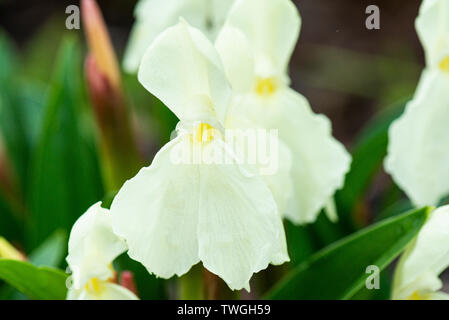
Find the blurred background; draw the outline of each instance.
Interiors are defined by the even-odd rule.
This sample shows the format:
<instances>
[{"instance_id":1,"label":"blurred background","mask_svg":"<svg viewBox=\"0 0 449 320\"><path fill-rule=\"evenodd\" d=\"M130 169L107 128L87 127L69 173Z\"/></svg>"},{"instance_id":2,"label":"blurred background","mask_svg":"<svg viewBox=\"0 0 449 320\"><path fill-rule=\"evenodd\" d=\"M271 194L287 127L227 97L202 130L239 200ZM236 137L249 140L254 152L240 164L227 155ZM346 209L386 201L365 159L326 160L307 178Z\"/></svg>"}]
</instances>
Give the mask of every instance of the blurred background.
<instances>
[{"instance_id":1,"label":"blurred background","mask_svg":"<svg viewBox=\"0 0 449 320\"><path fill-rule=\"evenodd\" d=\"M51 252L60 252L60 257L53 257L55 265L63 265L61 258L65 256L64 240L73 221L92 204L108 196L101 181L95 132L84 80L83 64L87 49L83 30L66 30L65 25L65 7L78 1L46 0L36 1L0 0L0 103L0 182L0 234L25 253L36 252L43 244L52 247ZM291 252L293 264L297 264L319 248L374 221L401 212L411 206L381 167L386 148L388 124L403 111L404 104L413 94L424 64L424 56L414 28L420 1L360 0L296 0L302 18L301 34L290 65L290 74L293 87L308 98L314 111L328 116L332 120L334 135L354 154L354 164L345 186L336 196L340 217L339 224L330 224L322 214L315 226L295 227L287 223L288 238L292 239ZM134 75L123 75L124 93L132 111L132 119L139 149L148 165L157 150L168 141L177 119L154 98L138 84ZM133 12L136 1L99 0L117 55L121 60L134 19ZM139 285L143 297L152 298L164 296L161 283L154 279L144 280L142 269L126 260L123 268L132 269L147 284ZM380 7L380 30L367 30L365 8L373 4ZM60 69L65 69L60 48L68 41L66 55L68 78L60 74ZM58 92L58 86L68 86L69 97ZM71 104L70 112L58 109L61 104ZM260 276L261 289L270 280ZM4 289L4 298L12 294L10 289ZM6 108L7 103L19 107Z\"/></svg>"}]
</instances>

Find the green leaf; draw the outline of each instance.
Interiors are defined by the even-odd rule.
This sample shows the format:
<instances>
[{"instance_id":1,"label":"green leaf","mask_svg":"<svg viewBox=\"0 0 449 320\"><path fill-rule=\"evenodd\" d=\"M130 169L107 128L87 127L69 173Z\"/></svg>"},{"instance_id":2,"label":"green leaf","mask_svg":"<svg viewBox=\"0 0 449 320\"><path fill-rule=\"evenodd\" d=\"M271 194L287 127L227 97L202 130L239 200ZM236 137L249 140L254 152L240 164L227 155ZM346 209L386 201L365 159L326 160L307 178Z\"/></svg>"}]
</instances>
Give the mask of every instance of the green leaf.
<instances>
[{"instance_id":1,"label":"green leaf","mask_svg":"<svg viewBox=\"0 0 449 320\"><path fill-rule=\"evenodd\" d=\"M66 284L67 275L60 270L47 267L37 267L27 262L4 259L0 259L0 278L27 296L32 299L47 300L65 300L67 291Z\"/></svg>"},{"instance_id":2,"label":"green leaf","mask_svg":"<svg viewBox=\"0 0 449 320\"><path fill-rule=\"evenodd\" d=\"M28 174L28 160L30 157L30 145L26 135L26 126L24 122L24 114L27 112L21 100L17 72L17 64L14 58L15 54L10 43L4 34L0 32L0 130L0 136L4 141L10 162L17 176L22 187L26 185Z\"/></svg>"},{"instance_id":3,"label":"green leaf","mask_svg":"<svg viewBox=\"0 0 449 320\"><path fill-rule=\"evenodd\" d=\"M40 132L38 145L33 155L30 197L31 220L28 226L28 248L33 249L57 229L69 230L77 218L93 204L102 199L103 195L101 178L93 135L92 122L86 106L86 97L82 77L82 66L80 52L74 41L65 41L60 52L55 75L50 88L49 100L46 106L43 124Z\"/></svg>"},{"instance_id":4,"label":"green leaf","mask_svg":"<svg viewBox=\"0 0 449 320\"><path fill-rule=\"evenodd\" d=\"M388 108L383 112L377 116L375 120L365 128L352 151L352 161L351 168L345 179L345 184L344 188L338 191L335 196L337 206L339 215L348 229L353 229L357 226L353 219L353 215L358 203L363 197L370 184L378 171L387 152L388 140L388 131L391 124L398 116L402 114L406 102L401 102Z\"/></svg>"},{"instance_id":5,"label":"green leaf","mask_svg":"<svg viewBox=\"0 0 449 320\"><path fill-rule=\"evenodd\" d=\"M309 260L299 265L273 288L267 295L267 299L349 299L362 288L367 277L365 271L368 266L375 265L382 271L402 252L405 247L414 237L425 222L430 208L425 208L409 212L396 217L390 218L353 234L327 247L313 255Z\"/></svg>"},{"instance_id":6,"label":"green leaf","mask_svg":"<svg viewBox=\"0 0 449 320\"><path fill-rule=\"evenodd\" d=\"M37 266L41 266L58 267L61 263L63 259L66 254L67 240L67 234L64 230L59 230L52 235L42 244L35 250L30 254L28 258L31 263Z\"/></svg>"}]
</instances>

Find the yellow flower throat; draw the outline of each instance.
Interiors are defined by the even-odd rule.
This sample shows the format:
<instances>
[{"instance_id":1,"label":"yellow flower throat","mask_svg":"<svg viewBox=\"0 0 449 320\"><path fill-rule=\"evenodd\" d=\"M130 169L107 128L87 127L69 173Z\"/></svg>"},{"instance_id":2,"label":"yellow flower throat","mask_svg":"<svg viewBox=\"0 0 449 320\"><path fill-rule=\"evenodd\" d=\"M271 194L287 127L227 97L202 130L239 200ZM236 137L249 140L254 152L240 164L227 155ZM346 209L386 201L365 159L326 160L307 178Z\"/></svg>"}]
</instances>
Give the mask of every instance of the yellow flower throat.
<instances>
[{"instance_id":1,"label":"yellow flower throat","mask_svg":"<svg viewBox=\"0 0 449 320\"><path fill-rule=\"evenodd\" d=\"M449 56L445 57L440 63L439 66L442 71L449 73Z\"/></svg>"},{"instance_id":2,"label":"yellow flower throat","mask_svg":"<svg viewBox=\"0 0 449 320\"><path fill-rule=\"evenodd\" d=\"M86 284L85 289L93 294L97 294L96 295L100 294L101 290L102 290L102 286L99 279L97 278L93 278Z\"/></svg>"},{"instance_id":3,"label":"yellow flower throat","mask_svg":"<svg viewBox=\"0 0 449 320\"><path fill-rule=\"evenodd\" d=\"M210 125L206 123L200 123L195 129L193 134L193 138L195 142L200 143L207 143L211 141L214 137L214 131L217 130Z\"/></svg>"},{"instance_id":4,"label":"yellow flower throat","mask_svg":"<svg viewBox=\"0 0 449 320\"><path fill-rule=\"evenodd\" d=\"M256 83L256 85L255 90L258 95L263 96L269 96L273 94L277 89L277 85L275 79L271 78L259 78Z\"/></svg>"}]
</instances>

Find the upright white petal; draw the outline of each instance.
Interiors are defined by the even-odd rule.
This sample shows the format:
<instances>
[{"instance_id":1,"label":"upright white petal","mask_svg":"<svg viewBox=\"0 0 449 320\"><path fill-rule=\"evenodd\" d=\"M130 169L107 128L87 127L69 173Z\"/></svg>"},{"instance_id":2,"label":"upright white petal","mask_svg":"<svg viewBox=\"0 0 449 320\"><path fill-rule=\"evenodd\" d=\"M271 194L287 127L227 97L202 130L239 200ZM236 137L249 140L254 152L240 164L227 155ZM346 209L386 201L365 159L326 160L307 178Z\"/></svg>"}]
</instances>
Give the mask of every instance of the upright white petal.
<instances>
[{"instance_id":1,"label":"upright white petal","mask_svg":"<svg viewBox=\"0 0 449 320\"><path fill-rule=\"evenodd\" d=\"M213 45L199 30L189 26L184 20L174 27L169 28L156 39L143 57L138 76L139 80L147 90L151 92L169 107L181 121L203 120L215 126L214 119L218 119L220 125L224 123L231 92L229 85L226 79L220 59Z\"/></svg>"},{"instance_id":2,"label":"upright white petal","mask_svg":"<svg viewBox=\"0 0 449 320\"><path fill-rule=\"evenodd\" d=\"M236 28L225 24L216 39L215 46L222 60L225 69L226 75L234 91L238 93L244 93L252 90L255 82L254 57L252 49L250 44L243 32Z\"/></svg>"},{"instance_id":3,"label":"upright white petal","mask_svg":"<svg viewBox=\"0 0 449 320\"><path fill-rule=\"evenodd\" d=\"M385 168L393 177L395 181L408 196L416 206L437 205L441 198L449 193L449 131L448 127L449 119L449 74L436 69L424 71L414 98L407 105L404 114L391 125L389 137L388 155L385 162Z\"/></svg>"},{"instance_id":4,"label":"upright white petal","mask_svg":"<svg viewBox=\"0 0 449 320\"><path fill-rule=\"evenodd\" d=\"M150 167L144 168L133 178L125 183L115 198L111 206L111 212L113 219L113 227L115 232L126 239L129 249L128 253L131 258L140 262L152 273L164 278L169 278L175 275L181 276L189 270L191 266L199 262L197 236L199 193L199 172L198 165L181 163L182 159L178 157L190 153L191 143L189 136L180 136L163 147L156 155Z\"/></svg>"},{"instance_id":5,"label":"upright white petal","mask_svg":"<svg viewBox=\"0 0 449 320\"><path fill-rule=\"evenodd\" d=\"M274 76L273 72L285 73L291 55L298 39L301 23L301 19L297 10L292 1L288 0L238 0L232 7L225 25L231 27L238 29L244 34L251 44L256 61L256 71L264 73L263 76Z\"/></svg>"},{"instance_id":6,"label":"upright white petal","mask_svg":"<svg viewBox=\"0 0 449 320\"><path fill-rule=\"evenodd\" d=\"M445 0L424 0L420 8L419 15L416 20L416 29L425 51L426 56L427 67L437 67L445 57L449 57L449 2Z\"/></svg>"},{"instance_id":7,"label":"upright white petal","mask_svg":"<svg viewBox=\"0 0 449 320\"><path fill-rule=\"evenodd\" d=\"M235 0L140 0L136 6L134 13L136 21L131 32L130 39L126 51L123 63L126 71L132 73L137 71L143 56L146 50L155 38L159 34L169 27L174 26L182 16L191 25L199 29L213 41L217 33L223 24L230 7Z\"/></svg>"},{"instance_id":8,"label":"upright white petal","mask_svg":"<svg viewBox=\"0 0 449 320\"><path fill-rule=\"evenodd\" d=\"M244 288L249 291L249 281L252 274L266 268L270 262L280 264L289 260L286 248L285 237L280 217L277 213L277 208L271 193L261 178L251 168L235 163L226 165L216 164L201 166L201 180L198 235L199 235L199 254L204 266L212 272L218 275L234 290ZM218 140L210 142L206 147L208 153L227 153L225 145Z\"/></svg>"},{"instance_id":9,"label":"upright white petal","mask_svg":"<svg viewBox=\"0 0 449 320\"><path fill-rule=\"evenodd\" d=\"M449 205L438 209L432 212L429 219L422 228L414 241L402 256L396 270L395 275L393 291L393 299L407 299L414 295L424 297L441 289L442 283L438 276L442 272L449 266Z\"/></svg>"},{"instance_id":10,"label":"upright white petal","mask_svg":"<svg viewBox=\"0 0 449 320\"><path fill-rule=\"evenodd\" d=\"M113 276L113 271L110 266L114 259L126 250L126 244L113 233L111 225L111 216L107 209L102 208L101 203L97 203L91 207L75 223L71 231L69 240L67 261L72 273L74 289L82 288L90 279L95 278L106 280Z\"/></svg>"}]
</instances>

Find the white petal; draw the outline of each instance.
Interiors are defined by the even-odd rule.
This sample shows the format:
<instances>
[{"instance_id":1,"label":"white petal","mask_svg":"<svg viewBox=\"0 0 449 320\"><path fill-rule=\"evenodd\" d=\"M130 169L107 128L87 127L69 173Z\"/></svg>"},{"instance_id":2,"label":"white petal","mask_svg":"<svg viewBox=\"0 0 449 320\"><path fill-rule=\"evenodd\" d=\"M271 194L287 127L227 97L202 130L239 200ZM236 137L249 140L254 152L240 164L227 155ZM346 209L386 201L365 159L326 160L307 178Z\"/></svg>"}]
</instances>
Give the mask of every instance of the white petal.
<instances>
[{"instance_id":1,"label":"white petal","mask_svg":"<svg viewBox=\"0 0 449 320\"><path fill-rule=\"evenodd\" d=\"M140 262L152 273L164 278L169 278L174 275L180 276L188 271L191 266L199 262L197 238L199 179L198 167L194 165L175 163L174 155L191 148L189 136L180 136L163 147L157 154L150 167L144 168L133 178L125 183L112 203L111 210L114 231L126 239L129 249L128 253L130 257Z\"/></svg>"},{"instance_id":2,"label":"white petal","mask_svg":"<svg viewBox=\"0 0 449 320\"><path fill-rule=\"evenodd\" d=\"M89 290L85 288L78 290L69 290L67 300L138 300L138 297L134 293L127 289L119 285L104 281L98 282L98 291Z\"/></svg>"},{"instance_id":3,"label":"white petal","mask_svg":"<svg viewBox=\"0 0 449 320\"><path fill-rule=\"evenodd\" d=\"M224 26L220 32L216 40L215 45L224 65L227 77L231 84L233 89L238 92L249 92L253 87L255 79L254 66L254 58L250 46L250 44L244 34L238 29L231 26Z\"/></svg>"},{"instance_id":4,"label":"white petal","mask_svg":"<svg viewBox=\"0 0 449 320\"><path fill-rule=\"evenodd\" d=\"M184 20L176 25L166 30L154 41L143 57L138 76L139 80L145 88L167 105L178 117L182 121L202 120L209 123L216 119L223 125L231 93L231 91L218 55L212 44L199 30L189 26Z\"/></svg>"},{"instance_id":5,"label":"white petal","mask_svg":"<svg viewBox=\"0 0 449 320\"><path fill-rule=\"evenodd\" d=\"M442 287L442 283L438 278L439 274L449 266L449 205L438 209L432 212L429 219L422 228L414 241L403 255L397 267L395 275L393 296L402 299L408 297L415 291L422 292L433 292L438 290Z\"/></svg>"},{"instance_id":6,"label":"white petal","mask_svg":"<svg viewBox=\"0 0 449 320\"><path fill-rule=\"evenodd\" d=\"M441 198L449 193L449 142L449 132L448 128L449 118L448 106L449 102L449 75L438 70L432 71L424 71L414 98L409 102L403 115L391 125L389 137L388 155L385 162L385 168L393 177L395 181L408 196L416 206L437 205Z\"/></svg>"},{"instance_id":7,"label":"white petal","mask_svg":"<svg viewBox=\"0 0 449 320\"><path fill-rule=\"evenodd\" d=\"M416 26L417 32L424 47L426 55L427 67L433 67L438 66L441 61L444 57L449 56L449 2L445 0L424 0L421 6L419 15L416 20Z\"/></svg>"},{"instance_id":8,"label":"white petal","mask_svg":"<svg viewBox=\"0 0 449 320\"><path fill-rule=\"evenodd\" d=\"M232 136L230 143L235 144L246 159L247 163L254 164L272 193L277 205L278 212L282 214L286 211L293 197L293 181L291 177L291 170L293 161L291 152L287 145L275 135L271 136L269 131L259 127L258 125L252 122L242 114L238 113L239 117L234 113L230 113L227 123L227 135ZM263 135L258 134L259 130L264 130L265 134Z\"/></svg>"},{"instance_id":9,"label":"white petal","mask_svg":"<svg viewBox=\"0 0 449 320\"><path fill-rule=\"evenodd\" d=\"M429 294L428 299L429 300L449 300L449 294L448 294L444 292L439 291L437 292L436 292Z\"/></svg>"},{"instance_id":10,"label":"white petal","mask_svg":"<svg viewBox=\"0 0 449 320\"><path fill-rule=\"evenodd\" d=\"M290 149L292 156L292 163L291 176L293 180L293 198L285 214L290 220L296 223L309 223L314 222L319 212L327 203L336 190L343 186L345 175L349 169L351 158L342 144L332 137L330 120L323 115L314 114L307 100L300 94L290 89L285 88L267 98L260 97L255 94L249 94L234 100L229 112L228 121L233 122L239 117L246 118L266 128L278 129L280 138Z\"/></svg>"},{"instance_id":11,"label":"white petal","mask_svg":"<svg viewBox=\"0 0 449 320\"><path fill-rule=\"evenodd\" d=\"M137 71L141 60L146 50L159 33L176 24L181 16L191 24L191 25L199 29L212 40L215 38L218 30L223 24L228 11L234 0L140 0L135 8L135 15L136 21L133 27L128 45L126 51L124 61L124 67L127 72L133 73Z\"/></svg>"},{"instance_id":12,"label":"white petal","mask_svg":"<svg viewBox=\"0 0 449 320\"><path fill-rule=\"evenodd\" d=\"M299 14L294 4L289 0L241 0L236 2L230 11L225 25L237 28L242 31L250 42L256 58L256 70L264 72L271 72L267 69L273 68L277 73L284 73L287 68L288 62L295 46L299 33L301 22Z\"/></svg>"},{"instance_id":13,"label":"white petal","mask_svg":"<svg viewBox=\"0 0 449 320\"><path fill-rule=\"evenodd\" d=\"M214 164L201 166L201 183L198 233L199 237L199 254L204 266L209 270L222 278L232 290L246 288L249 292L249 281L253 273L257 272L267 267L270 262L280 264L289 260L286 248L284 231L273 197L260 176L255 175L251 168L233 163L228 165ZM206 152L227 152L224 145L214 140L208 144Z\"/></svg>"},{"instance_id":14,"label":"white petal","mask_svg":"<svg viewBox=\"0 0 449 320\"><path fill-rule=\"evenodd\" d=\"M113 233L111 225L111 216L107 209L101 208L101 203L97 203L88 209L89 210L77 220L72 229L69 240L67 262L73 274L72 275L75 288L81 288L92 278L97 278L105 280L113 276L113 272L110 266L114 259L126 250L126 244Z\"/></svg>"}]
</instances>

